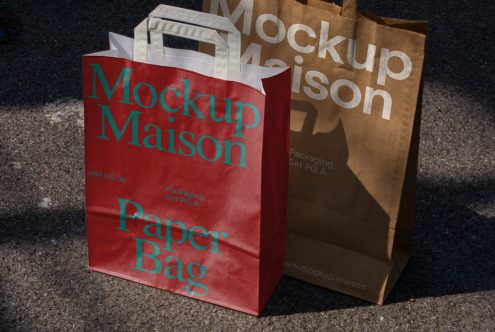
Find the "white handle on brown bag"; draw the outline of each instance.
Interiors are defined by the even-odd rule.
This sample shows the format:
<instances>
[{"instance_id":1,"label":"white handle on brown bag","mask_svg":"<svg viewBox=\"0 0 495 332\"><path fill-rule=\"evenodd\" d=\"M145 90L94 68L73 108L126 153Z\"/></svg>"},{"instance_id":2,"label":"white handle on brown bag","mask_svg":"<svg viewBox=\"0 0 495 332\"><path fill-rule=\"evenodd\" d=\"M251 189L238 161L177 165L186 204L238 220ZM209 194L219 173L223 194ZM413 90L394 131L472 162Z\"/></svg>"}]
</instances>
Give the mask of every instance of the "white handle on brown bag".
<instances>
[{"instance_id":1,"label":"white handle on brown bag","mask_svg":"<svg viewBox=\"0 0 495 332\"><path fill-rule=\"evenodd\" d=\"M341 16L348 18L353 19L353 20L357 18L357 0L343 0L343 3L341 12ZM295 0L305 5L307 5L308 0Z\"/></svg>"},{"instance_id":2,"label":"white handle on brown bag","mask_svg":"<svg viewBox=\"0 0 495 332\"><path fill-rule=\"evenodd\" d=\"M341 15L344 17L352 19L356 19L357 17L357 0L343 0L343 3Z\"/></svg>"}]
</instances>

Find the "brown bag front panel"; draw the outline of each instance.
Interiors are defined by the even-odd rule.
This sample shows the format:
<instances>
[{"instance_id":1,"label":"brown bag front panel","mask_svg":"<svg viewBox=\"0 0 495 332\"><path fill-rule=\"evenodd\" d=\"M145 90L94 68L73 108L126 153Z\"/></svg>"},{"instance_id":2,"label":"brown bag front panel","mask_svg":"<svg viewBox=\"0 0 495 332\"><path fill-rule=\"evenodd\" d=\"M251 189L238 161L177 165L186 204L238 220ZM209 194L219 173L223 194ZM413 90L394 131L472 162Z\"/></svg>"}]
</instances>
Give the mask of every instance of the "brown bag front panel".
<instances>
[{"instance_id":1,"label":"brown bag front panel","mask_svg":"<svg viewBox=\"0 0 495 332\"><path fill-rule=\"evenodd\" d=\"M316 0L301 1L291 0L205 0L204 5L205 11L230 17L242 33L243 62L272 66L288 65L293 67L293 98L291 118L291 158L289 196L289 226L290 238L305 238L316 243L327 243L331 251L337 247L369 258L369 263L359 265L355 268L337 265L333 268L345 274L352 270L361 279L372 273L372 265L381 260L387 267L375 276L382 281L372 282L376 294L385 292L384 283L391 272L390 264L393 260L394 239L404 243L409 243L409 232L400 230L395 227L410 228L411 218L398 224L399 208L411 205L415 195L403 195L404 185L412 191L414 179L406 181L407 162L417 163L417 148L410 152L424 58L424 23L358 14L356 20L340 16L340 6ZM289 238L288 254L298 258L298 250L308 250L291 242ZM329 252L317 264L322 264L325 259L332 265L333 254ZM293 269L288 268L291 274L307 280ZM336 283L331 288L344 289L343 285Z\"/></svg>"}]
</instances>

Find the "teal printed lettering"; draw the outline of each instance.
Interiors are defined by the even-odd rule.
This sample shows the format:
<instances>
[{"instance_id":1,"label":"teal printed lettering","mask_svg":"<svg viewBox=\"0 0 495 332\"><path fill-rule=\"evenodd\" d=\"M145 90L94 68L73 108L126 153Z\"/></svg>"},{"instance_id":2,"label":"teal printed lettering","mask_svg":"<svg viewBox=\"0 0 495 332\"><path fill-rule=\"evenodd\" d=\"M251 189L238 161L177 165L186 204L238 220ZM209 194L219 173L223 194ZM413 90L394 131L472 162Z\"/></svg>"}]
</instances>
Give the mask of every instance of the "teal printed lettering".
<instances>
[{"instance_id":1,"label":"teal printed lettering","mask_svg":"<svg viewBox=\"0 0 495 332\"><path fill-rule=\"evenodd\" d=\"M119 221L120 221L118 229L125 232L130 232L127 228L127 220L130 219L137 219L141 217L142 217L144 212L142 208L138 203L128 200L118 198L119 204ZM135 211L133 214L129 215L127 213L127 206L130 205L134 207Z\"/></svg>"},{"instance_id":2,"label":"teal printed lettering","mask_svg":"<svg viewBox=\"0 0 495 332\"><path fill-rule=\"evenodd\" d=\"M123 99L119 102L126 104L131 104L129 91L130 75L132 71L130 68L123 68L119 76L111 89L100 65L96 64L91 64L93 77L93 90L92 95L88 98L95 99L100 99L97 95L96 89L97 87L97 79L99 79L108 100L111 100L115 92L120 85L121 79L123 82Z\"/></svg>"},{"instance_id":3,"label":"teal printed lettering","mask_svg":"<svg viewBox=\"0 0 495 332\"><path fill-rule=\"evenodd\" d=\"M156 258L160 253L160 247L155 244L154 242L140 239L138 238L134 238L136 242L136 265L135 269L142 272L154 274L161 272L161 262ZM148 262L152 261L154 268L152 269L145 269L144 267L143 258L147 258ZM146 244L152 248L152 253L144 253L143 247L145 243Z\"/></svg>"},{"instance_id":4,"label":"teal printed lettering","mask_svg":"<svg viewBox=\"0 0 495 332\"><path fill-rule=\"evenodd\" d=\"M172 108L168 106L165 99L167 92L171 91L174 92L175 96L177 97L181 97L181 94L178 89L172 88L165 88L160 94L160 104L163 110L164 109L166 112L171 113L175 113L179 111L182 107Z\"/></svg>"},{"instance_id":5,"label":"teal printed lettering","mask_svg":"<svg viewBox=\"0 0 495 332\"><path fill-rule=\"evenodd\" d=\"M194 226L190 228L189 237L189 241L194 248L201 251L208 250L210 247L210 242L206 245L201 245L197 243L194 237L198 237L203 239L207 239L211 237L209 235L207 230L200 226Z\"/></svg>"},{"instance_id":6,"label":"teal printed lettering","mask_svg":"<svg viewBox=\"0 0 495 332\"><path fill-rule=\"evenodd\" d=\"M167 258L166 256L165 262L169 264L168 265L164 270L164 272L165 276L169 279L177 279L180 281L186 281L183 277L183 272L182 274L183 268L182 263L180 259L176 257L172 256L168 256ZM174 260L176 264L174 265L171 264Z\"/></svg>"},{"instance_id":7,"label":"teal printed lettering","mask_svg":"<svg viewBox=\"0 0 495 332\"><path fill-rule=\"evenodd\" d=\"M237 107L236 115L236 130L234 136L244 138L243 133L243 128L249 129L257 127L260 123L261 117L259 110L255 106L251 104L245 104L241 102L234 102ZM244 116L243 110L245 107L251 110L254 117L253 123L249 125L244 122Z\"/></svg>"},{"instance_id":8,"label":"teal printed lettering","mask_svg":"<svg viewBox=\"0 0 495 332\"><path fill-rule=\"evenodd\" d=\"M153 242L135 237L134 239L136 244L136 261L135 270L149 274L158 274L163 270L164 276L169 279L175 279L181 282L188 281L184 288L186 292L193 296L200 297L208 294L208 287L196 281L205 278L207 268L200 264L192 262L188 264L185 271L183 263L180 258L171 255L164 258L164 263L158 258L161 252L159 246ZM198 274L193 271L195 267L199 272ZM184 278L184 272L187 273L187 279ZM195 290L203 290L199 292Z\"/></svg>"},{"instance_id":9,"label":"teal printed lettering","mask_svg":"<svg viewBox=\"0 0 495 332\"><path fill-rule=\"evenodd\" d=\"M188 280L188 285L185 286L186 291L192 295L193 296L201 297L202 296L206 296L208 293L208 288L203 284L197 282L192 278L199 280L200 280L205 277L207 268L204 266L196 263L192 263L188 265L187 270L190 277L186 280ZM203 290L203 292L199 293L195 291L194 290L193 286ZM199 270L199 274L195 274L193 270L194 266L195 267Z\"/></svg>"},{"instance_id":10,"label":"teal printed lettering","mask_svg":"<svg viewBox=\"0 0 495 332\"><path fill-rule=\"evenodd\" d=\"M181 221L172 221L166 218L162 219L158 216L153 214L146 214L143 207L137 202L128 199L118 198L119 206L119 225L118 230L126 233L130 232L128 223L135 222L132 228L134 235L141 226L141 232L147 238L133 237L136 247L136 259L134 269L143 273L156 275L162 273L165 278L185 283L184 289L189 295L198 297L205 296L209 293L207 284L198 282L206 277L207 267L196 262L186 262L178 255L171 255L175 247L188 246L202 253L220 255L220 238L228 238L227 232L210 231L199 225L189 227ZM136 219L142 219L138 223Z\"/></svg>"},{"instance_id":11,"label":"teal printed lettering","mask_svg":"<svg viewBox=\"0 0 495 332\"><path fill-rule=\"evenodd\" d=\"M136 84L133 90L134 98L136 102L140 107L145 109L149 109L154 107L157 101L157 93L154 87L151 85L147 83L143 82ZM149 98L146 99L151 99L151 101L146 106L142 101L139 92L139 91L141 87L147 87L148 94L144 94Z\"/></svg>"},{"instance_id":12,"label":"teal printed lettering","mask_svg":"<svg viewBox=\"0 0 495 332\"><path fill-rule=\"evenodd\" d=\"M154 135L149 135L145 137L143 141L143 145L147 148L152 149L156 149L161 151L165 151L162 144L162 132L161 128L156 125L153 124L149 124L144 127L145 132L150 132L150 128L154 129ZM154 140L155 143L150 143Z\"/></svg>"},{"instance_id":13,"label":"teal printed lettering","mask_svg":"<svg viewBox=\"0 0 495 332\"><path fill-rule=\"evenodd\" d=\"M174 153L178 152L179 155L186 157L193 157L197 155L203 160L214 163L220 161L226 165L232 165L243 168L247 167L247 150L244 142L227 140L221 141L211 136L197 136L193 133L188 131L183 131L176 133L174 129L164 129L153 123L145 123L141 119L144 114L137 111L132 111L128 116L124 123L119 125L116 121L109 107L105 105L99 105L101 109L101 132L98 138L104 140L109 140L109 133L112 133L118 143L120 142L126 133L130 131L130 140L126 143L138 147L143 147L163 152ZM249 128L250 125L242 124L243 128ZM169 122L173 123L173 118L169 118Z\"/></svg>"},{"instance_id":14,"label":"teal printed lettering","mask_svg":"<svg viewBox=\"0 0 495 332\"><path fill-rule=\"evenodd\" d=\"M217 116L216 111L216 97L214 96L210 96L210 118L215 122L219 123L224 122L229 124L233 123L232 116L232 101L228 98L224 98L226 105L224 114L225 114L223 118L219 116Z\"/></svg>"},{"instance_id":15,"label":"teal printed lettering","mask_svg":"<svg viewBox=\"0 0 495 332\"><path fill-rule=\"evenodd\" d=\"M161 239L165 238L164 237L161 232L161 222L159 217L154 215L149 214L151 215L145 215L143 220L150 221L150 219L154 219L155 223L150 223L144 226L143 229L143 233L148 236L151 237L155 237Z\"/></svg>"},{"instance_id":16,"label":"teal printed lettering","mask_svg":"<svg viewBox=\"0 0 495 332\"><path fill-rule=\"evenodd\" d=\"M179 153L183 156L191 157L195 155L196 154L196 150L194 146L191 142L192 141L187 140L186 137L187 135L192 140L194 140L195 136L192 132L184 131L180 133L179 138L180 142L184 145L183 146L190 150L188 151L190 152L185 152L182 147L180 148L179 149Z\"/></svg>"},{"instance_id":17,"label":"teal printed lettering","mask_svg":"<svg viewBox=\"0 0 495 332\"><path fill-rule=\"evenodd\" d=\"M165 241L166 245L163 249L171 252L173 251L172 246L174 244L184 244L187 239L187 235L188 231L186 225L179 221L175 221L165 220L166 229L165 230ZM177 240L177 234L181 235ZM176 235L176 239L174 239L174 232Z\"/></svg>"},{"instance_id":18,"label":"teal printed lettering","mask_svg":"<svg viewBox=\"0 0 495 332\"><path fill-rule=\"evenodd\" d=\"M206 136L202 136L198 141L197 147L199 156L204 160L211 161L209 162L214 162L218 160L222 155L222 151L223 149L219 141L214 138L215 137ZM204 146L205 141L210 141L214 147L215 154L210 158L205 154L203 144Z\"/></svg>"},{"instance_id":19,"label":"teal printed lettering","mask_svg":"<svg viewBox=\"0 0 495 332\"><path fill-rule=\"evenodd\" d=\"M126 143L133 146L164 152L176 154L183 157L198 157L207 162L215 163L242 168L248 167L249 150L245 140L249 139L251 131L259 127L262 121L262 115L259 109L253 104L227 98L222 98L195 91L191 79L185 79L179 82L177 86L158 87L146 82L135 82L132 69L123 67L117 79L109 80L107 75L99 64L91 64L92 74L92 90L91 99L102 99L98 94L98 86L102 87L104 96L109 102L117 95L122 96L118 102L129 105L134 109L126 110L128 114L124 122L121 115L115 116L108 104L98 104L101 114L101 131L96 138L107 141L113 139L120 143ZM202 135L188 130L187 122L199 120L209 121L217 126L226 126L215 131L225 136L229 134L231 139L221 139L207 135ZM148 116L151 110L157 107L162 109L168 117L168 124L174 124L177 116L182 117L180 125L168 129L151 122L145 119L156 119L156 116ZM121 141L126 133L131 138L125 142ZM177 131L176 128L182 128L187 130Z\"/></svg>"},{"instance_id":20,"label":"teal printed lettering","mask_svg":"<svg viewBox=\"0 0 495 332\"><path fill-rule=\"evenodd\" d=\"M208 95L200 93L193 97L195 98L191 98L190 93L190 80L183 80L184 88L184 110L183 114L187 116L190 116L189 109L191 108L194 112L196 117L200 119L205 119L205 117L199 110L196 104L195 103L199 98L207 96Z\"/></svg>"},{"instance_id":21,"label":"teal printed lettering","mask_svg":"<svg viewBox=\"0 0 495 332\"><path fill-rule=\"evenodd\" d=\"M240 167L246 167L246 157L247 153L246 148L244 143L238 142L225 141L225 155L224 164L229 165L233 164L232 163L232 151L235 145L239 150L239 160L237 164Z\"/></svg>"},{"instance_id":22,"label":"teal printed lettering","mask_svg":"<svg viewBox=\"0 0 495 332\"><path fill-rule=\"evenodd\" d=\"M139 117L140 113L136 111L131 112L121 130L120 131L111 112L108 106L104 105L98 105L101 107L102 115L101 135L97 138L105 140L109 140L106 134L106 123L108 122L115 137L118 142L121 140L130 123L131 124L132 132L132 138L129 144L136 146L141 146L139 143L139 134L138 130L139 126Z\"/></svg>"}]
</instances>

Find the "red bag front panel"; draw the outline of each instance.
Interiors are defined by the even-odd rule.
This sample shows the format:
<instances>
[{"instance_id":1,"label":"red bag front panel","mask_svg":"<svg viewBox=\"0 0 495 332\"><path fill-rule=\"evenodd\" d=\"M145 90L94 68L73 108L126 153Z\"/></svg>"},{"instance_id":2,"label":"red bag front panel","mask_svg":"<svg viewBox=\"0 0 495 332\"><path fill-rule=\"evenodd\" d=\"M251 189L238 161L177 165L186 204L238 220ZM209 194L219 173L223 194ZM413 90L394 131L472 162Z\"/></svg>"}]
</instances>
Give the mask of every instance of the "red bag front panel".
<instances>
[{"instance_id":1,"label":"red bag front panel","mask_svg":"<svg viewBox=\"0 0 495 332\"><path fill-rule=\"evenodd\" d=\"M87 223L89 262L92 269L184 295L255 314L259 314L261 175L265 96L253 88L237 83L211 78L185 70L139 63L123 59L90 56L84 57L85 155Z\"/></svg>"}]
</instances>

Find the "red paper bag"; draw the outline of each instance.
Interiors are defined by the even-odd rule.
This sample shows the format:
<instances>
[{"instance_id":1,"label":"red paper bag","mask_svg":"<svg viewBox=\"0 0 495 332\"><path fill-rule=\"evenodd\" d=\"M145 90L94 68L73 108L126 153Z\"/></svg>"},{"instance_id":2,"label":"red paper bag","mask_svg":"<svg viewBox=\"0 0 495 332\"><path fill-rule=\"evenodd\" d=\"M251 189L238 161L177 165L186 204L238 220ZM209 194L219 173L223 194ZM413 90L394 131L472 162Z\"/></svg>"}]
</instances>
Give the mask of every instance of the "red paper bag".
<instances>
[{"instance_id":1,"label":"red paper bag","mask_svg":"<svg viewBox=\"0 0 495 332\"><path fill-rule=\"evenodd\" d=\"M90 269L256 315L260 313L283 274L287 203L289 142L290 72L287 68L270 68L240 65L240 34L227 18L161 5L135 29L135 40L114 34L110 35L111 50L84 56L85 152L87 231ZM180 36L216 44L216 57L192 51L163 48L163 34ZM148 46L148 31L152 44Z\"/></svg>"}]
</instances>

